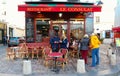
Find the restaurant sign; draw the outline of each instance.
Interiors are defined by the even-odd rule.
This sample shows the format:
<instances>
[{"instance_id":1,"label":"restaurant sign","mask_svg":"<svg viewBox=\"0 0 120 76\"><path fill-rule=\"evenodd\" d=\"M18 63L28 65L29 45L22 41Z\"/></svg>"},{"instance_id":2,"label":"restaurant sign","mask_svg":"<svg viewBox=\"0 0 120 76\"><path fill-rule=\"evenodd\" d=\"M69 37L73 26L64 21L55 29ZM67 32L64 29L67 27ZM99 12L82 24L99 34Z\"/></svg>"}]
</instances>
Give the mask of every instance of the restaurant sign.
<instances>
[{"instance_id":1,"label":"restaurant sign","mask_svg":"<svg viewBox=\"0 0 120 76\"><path fill-rule=\"evenodd\" d=\"M35 11L48 12L82 12L80 11L85 12L100 12L101 11L101 7L29 7L25 6L27 7L18 6L18 11Z\"/></svg>"}]
</instances>

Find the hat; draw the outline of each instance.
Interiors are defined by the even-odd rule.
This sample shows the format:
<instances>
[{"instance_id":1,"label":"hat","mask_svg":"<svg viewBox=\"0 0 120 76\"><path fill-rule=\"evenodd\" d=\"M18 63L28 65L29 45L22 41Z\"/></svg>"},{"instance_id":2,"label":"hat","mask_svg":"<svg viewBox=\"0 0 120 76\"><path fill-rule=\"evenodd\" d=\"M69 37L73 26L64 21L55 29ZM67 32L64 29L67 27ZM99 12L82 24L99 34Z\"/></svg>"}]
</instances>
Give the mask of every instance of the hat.
<instances>
[{"instance_id":1,"label":"hat","mask_svg":"<svg viewBox=\"0 0 120 76\"><path fill-rule=\"evenodd\" d=\"M88 38L88 35L86 34L85 33L84 37Z\"/></svg>"}]
</instances>

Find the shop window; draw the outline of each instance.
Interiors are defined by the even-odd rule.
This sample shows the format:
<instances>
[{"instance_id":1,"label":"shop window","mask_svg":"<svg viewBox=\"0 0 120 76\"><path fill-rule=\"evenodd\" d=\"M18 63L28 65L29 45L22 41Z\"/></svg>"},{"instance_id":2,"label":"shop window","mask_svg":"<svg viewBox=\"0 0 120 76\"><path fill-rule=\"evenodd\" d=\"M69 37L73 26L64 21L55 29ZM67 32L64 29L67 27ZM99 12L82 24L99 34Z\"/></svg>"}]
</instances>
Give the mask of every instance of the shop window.
<instances>
[{"instance_id":1,"label":"shop window","mask_svg":"<svg viewBox=\"0 0 120 76\"><path fill-rule=\"evenodd\" d=\"M110 38L110 31L106 31L105 36L107 37L105 38Z\"/></svg>"},{"instance_id":2,"label":"shop window","mask_svg":"<svg viewBox=\"0 0 120 76\"><path fill-rule=\"evenodd\" d=\"M79 21L81 22L72 22L71 24L71 28L70 26L71 30L70 29L71 32L71 36L72 34L71 38L80 39L83 37L84 33L84 26L83 21Z\"/></svg>"},{"instance_id":3,"label":"shop window","mask_svg":"<svg viewBox=\"0 0 120 76\"><path fill-rule=\"evenodd\" d=\"M9 37L13 37L13 28L10 28L9 26Z\"/></svg>"},{"instance_id":4,"label":"shop window","mask_svg":"<svg viewBox=\"0 0 120 76\"><path fill-rule=\"evenodd\" d=\"M48 36L49 28L49 22L48 24L49 21L46 22L45 20L44 22L42 21L37 20L37 34L41 34L43 37Z\"/></svg>"}]
</instances>

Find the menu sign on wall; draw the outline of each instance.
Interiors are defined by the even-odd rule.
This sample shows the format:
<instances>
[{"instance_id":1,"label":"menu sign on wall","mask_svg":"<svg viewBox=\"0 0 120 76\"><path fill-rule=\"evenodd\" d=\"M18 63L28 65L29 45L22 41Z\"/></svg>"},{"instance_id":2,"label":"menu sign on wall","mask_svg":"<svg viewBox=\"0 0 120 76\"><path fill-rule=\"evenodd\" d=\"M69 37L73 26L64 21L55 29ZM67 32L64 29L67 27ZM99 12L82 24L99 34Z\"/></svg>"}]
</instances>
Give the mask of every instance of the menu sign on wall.
<instances>
[{"instance_id":1,"label":"menu sign on wall","mask_svg":"<svg viewBox=\"0 0 120 76\"><path fill-rule=\"evenodd\" d=\"M26 41L29 42L33 42L34 40L34 30L33 19L31 18L27 18L26 21Z\"/></svg>"}]
</instances>

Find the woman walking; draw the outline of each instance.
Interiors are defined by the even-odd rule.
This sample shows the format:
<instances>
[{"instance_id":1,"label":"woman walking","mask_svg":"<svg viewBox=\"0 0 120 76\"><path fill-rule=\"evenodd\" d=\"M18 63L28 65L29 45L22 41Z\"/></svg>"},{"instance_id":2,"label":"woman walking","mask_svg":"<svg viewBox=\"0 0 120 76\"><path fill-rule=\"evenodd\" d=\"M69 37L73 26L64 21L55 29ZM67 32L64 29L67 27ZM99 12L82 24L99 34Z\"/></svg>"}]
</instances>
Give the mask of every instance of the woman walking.
<instances>
[{"instance_id":1,"label":"woman walking","mask_svg":"<svg viewBox=\"0 0 120 76\"><path fill-rule=\"evenodd\" d=\"M81 38L80 45L81 55L85 62L85 64L87 64L87 60L89 47L89 37L86 33L82 39Z\"/></svg>"}]
</instances>

